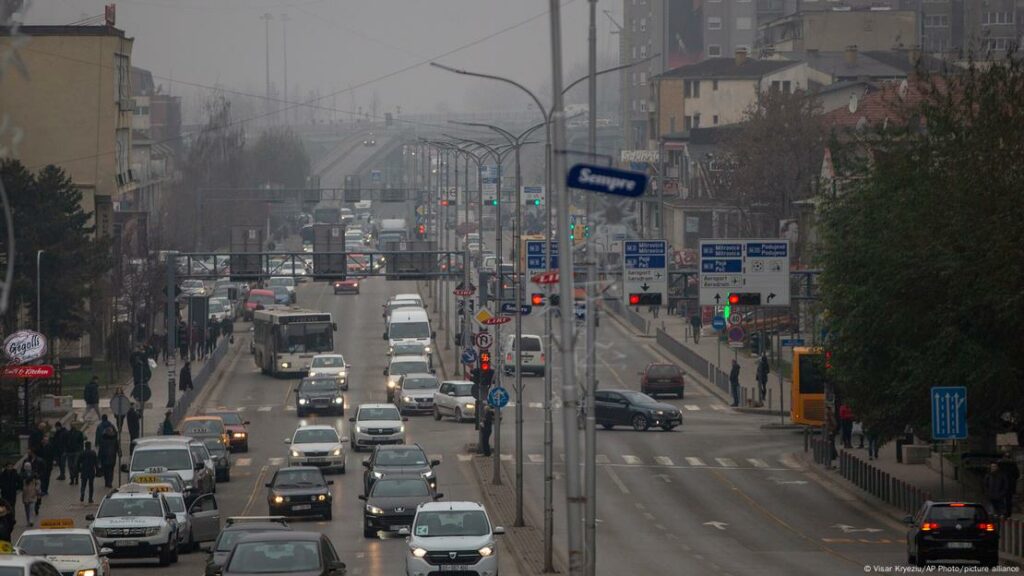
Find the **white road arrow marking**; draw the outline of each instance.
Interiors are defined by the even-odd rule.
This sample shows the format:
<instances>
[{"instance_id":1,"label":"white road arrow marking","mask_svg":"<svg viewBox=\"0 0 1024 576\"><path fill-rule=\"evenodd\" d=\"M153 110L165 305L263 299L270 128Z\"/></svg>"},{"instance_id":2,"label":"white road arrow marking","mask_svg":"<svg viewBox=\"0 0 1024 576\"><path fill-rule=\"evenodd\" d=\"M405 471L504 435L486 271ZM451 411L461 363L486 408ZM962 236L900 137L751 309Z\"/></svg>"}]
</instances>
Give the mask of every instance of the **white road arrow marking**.
<instances>
[{"instance_id":1,"label":"white road arrow marking","mask_svg":"<svg viewBox=\"0 0 1024 576\"><path fill-rule=\"evenodd\" d=\"M717 529L722 531L726 530L726 526L728 526L728 523L717 521L710 521L705 523L702 525L708 526L712 526Z\"/></svg>"},{"instance_id":2,"label":"white road arrow marking","mask_svg":"<svg viewBox=\"0 0 1024 576\"><path fill-rule=\"evenodd\" d=\"M865 532L869 533L882 532L882 529L872 528L856 528L852 526L848 525L841 524L837 524L832 526L833 528L837 528L843 531L843 533L850 533Z\"/></svg>"}]
</instances>

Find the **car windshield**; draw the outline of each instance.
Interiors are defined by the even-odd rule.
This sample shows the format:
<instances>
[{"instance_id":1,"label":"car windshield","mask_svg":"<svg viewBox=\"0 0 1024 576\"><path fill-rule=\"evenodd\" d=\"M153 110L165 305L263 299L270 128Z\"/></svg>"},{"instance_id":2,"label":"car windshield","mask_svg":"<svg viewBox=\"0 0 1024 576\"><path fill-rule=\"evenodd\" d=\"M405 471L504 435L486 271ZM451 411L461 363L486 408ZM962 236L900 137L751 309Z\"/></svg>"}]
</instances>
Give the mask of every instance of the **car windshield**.
<instances>
[{"instance_id":1,"label":"car windshield","mask_svg":"<svg viewBox=\"0 0 1024 576\"><path fill-rule=\"evenodd\" d=\"M932 521L955 522L971 523L976 522L986 521L988 516L984 508L974 505L955 506L947 505L935 505L930 508L927 520Z\"/></svg>"},{"instance_id":2,"label":"car windshield","mask_svg":"<svg viewBox=\"0 0 1024 576\"><path fill-rule=\"evenodd\" d=\"M181 434L187 436L198 436L219 435L224 433L223 422L218 420L190 420L183 423L181 427Z\"/></svg>"},{"instance_id":3,"label":"car windshield","mask_svg":"<svg viewBox=\"0 0 1024 576\"><path fill-rule=\"evenodd\" d=\"M388 313L392 312L396 309L403 308L420 308L421 304L417 301L393 301L388 304Z\"/></svg>"},{"instance_id":4,"label":"car windshield","mask_svg":"<svg viewBox=\"0 0 1024 576\"><path fill-rule=\"evenodd\" d=\"M405 361L401 362L394 362L390 365L389 372L390 375L401 375L420 372L428 372L429 370L426 361Z\"/></svg>"},{"instance_id":5,"label":"car windshield","mask_svg":"<svg viewBox=\"0 0 1024 576\"><path fill-rule=\"evenodd\" d=\"M535 338L523 337L522 342L522 351L527 352L537 352L541 351L541 343L540 338ZM512 347L514 350L514 344L515 340L513 338L512 343Z\"/></svg>"},{"instance_id":6,"label":"car windshield","mask_svg":"<svg viewBox=\"0 0 1024 576\"><path fill-rule=\"evenodd\" d=\"M302 380L299 388L299 392L318 391L332 390L337 389L336 377L332 377L330 378L306 378Z\"/></svg>"},{"instance_id":7,"label":"car windshield","mask_svg":"<svg viewBox=\"0 0 1024 576\"><path fill-rule=\"evenodd\" d=\"M171 496L165 496L165 499L171 512L178 514L179 513L185 513L186 511L184 500L182 496L178 495L173 495Z\"/></svg>"},{"instance_id":8,"label":"car windshield","mask_svg":"<svg viewBox=\"0 0 1024 576\"><path fill-rule=\"evenodd\" d=\"M450 395L459 397L464 396L472 396L472 383L459 383L457 384L453 384L451 390Z\"/></svg>"},{"instance_id":9,"label":"car windshield","mask_svg":"<svg viewBox=\"0 0 1024 576\"><path fill-rule=\"evenodd\" d=\"M271 286L270 289L274 292L275 296L281 296L290 294L286 286Z\"/></svg>"},{"instance_id":10,"label":"car windshield","mask_svg":"<svg viewBox=\"0 0 1024 576\"><path fill-rule=\"evenodd\" d=\"M489 523L484 512L477 510L470 511L429 511L421 512L416 515L413 533L418 537L482 536L490 533Z\"/></svg>"},{"instance_id":11,"label":"car windshield","mask_svg":"<svg viewBox=\"0 0 1024 576\"><path fill-rule=\"evenodd\" d=\"M413 478L409 479L382 479L375 482L372 489L371 496L378 497L424 497L429 496L429 490L428 486L424 480L419 478Z\"/></svg>"},{"instance_id":12,"label":"car windshield","mask_svg":"<svg viewBox=\"0 0 1024 576\"><path fill-rule=\"evenodd\" d=\"M132 456L131 471L143 471L152 467L162 467L171 470L192 470L192 465L188 450L181 448L170 448L166 449L141 450L136 449Z\"/></svg>"},{"instance_id":13,"label":"car windshield","mask_svg":"<svg viewBox=\"0 0 1024 576\"><path fill-rule=\"evenodd\" d=\"M391 323L389 329L389 338L394 339L414 338L425 339L430 338L430 328L428 322L423 321L421 322L411 322Z\"/></svg>"},{"instance_id":14,"label":"car windshield","mask_svg":"<svg viewBox=\"0 0 1024 576\"><path fill-rule=\"evenodd\" d=\"M242 537L254 534L276 531L276 529L236 529L234 530L224 530L220 532L220 535L216 542L215 550L219 552L227 552L231 550L235 543L239 541Z\"/></svg>"},{"instance_id":15,"label":"car windshield","mask_svg":"<svg viewBox=\"0 0 1024 576\"><path fill-rule=\"evenodd\" d=\"M269 294L259 293L254 293L256 294L250 292L248 299L248 301L255 304L268 305L274 304L275 300L273 295Z\"/></svg>"},{"instance_id":16,"label":"car windshield","mask_svg":"<svg viewBox=\"0 0 1024 576\"><path fill-rule=\"evenodd\" d=\"M667 365L654 365L649 368L648 372L648 376L658 378L673 378L679 376L679 371L675 366Z\"/></svg>"},{"instance_id":17,"label":"car windshield","mask_svg":"<svg viewBox=\"0 0 1024 576\"><path fill-rule=\"evenodd\" d=\"M217 414L222 420L225 424L230 425L242 425L243 421L238 413L234 412L226 412Z\"/></svg>"},{"instance_id":18,"label":"car windshield","mask_svg":"<svg viewBox=\"0 0 1024 576\"><path fill-rule=\"evenodd\" d=\"M380 408L362 408L358 411L357 420L360 421L368 421L387 420L391 421L400 420L400 415L398 409L394 407L384 407Z\"/></svg>"},{"instance_id":19,"label":"car windshield","mask_svg":"<svg viewBox=\"0 0 1024 576\"><path fill-rule=\"evenodd\" d=\"M303 323L280 325L279 330L278 345L282 351L293 353L312 352L328 352L333 350L333 329L331 324L327 322L312 322L310 323Z\"/></svg>"},{"instance_id":20,"label":"car windshield","mask_svg":"<svg viewBox=\"0 0 1024 576\"><path fill-rule=\"evenodd\" d=\"M219 456L226 455L227 453L226 449L222 442L217 438L209 438L204 440L204 444L207 448L210 453L214 455Z\"/></svg>"},{"instance_id":21,"label":"car windshield","mask_svg":"<svg viewBox=\"0 0 1024 576\"><path fill-rule=\"evenodd\" d=\"M427 466L427 459L421 449L415 448L403 449L405 448L395 448L391 449L379 449L374 460L374 465L387 466Z\"/></svg>"},{"instance_id":22,"label":"car windshield","mask_svg":"<svg viewBox=\"0 0 1024 576\"><path fill-rule=\"evenodd\" d=\"M116 517L162 517L163 514L159 499L146 496L148 497L118 498L108 498L104 499L97 514L97 518Z\"/></svg>"},{"instance_id":23,"label":"car windshield","mask_svg":"<svg viewBox=\"0 0 1024 576\"><path fill-rule=\"evenodd\" d=\"M340 368L345 367L345 362L343 357L339 356L322 356L318 357L314 357L312 361L311 367L315 368L328 367L333 367Z\"/></svg>"},{"instance_id":24,"label":"car windshield","mask_svg":"<svg viewBox=\"0 0 1024 576\"><path fill-rule=\"evenodd\" d=\"M292 573L317 571L320 567L320 559L317 541L284 541L258 542L241 542L235 547L225 572L232 573Z\"/></svg>"},{"instance_id":25,"label":"car windshield","mask_svg":"<svg viewBox=\"0 0 1024 576\"><path fill-rule=\"evenodd\" d=\"M420 389L433 389L438 387L438 383L436 379L432 378L406 378L403 383L403 389L409 390Z\"/></svg>"},{"instance_id":26,"label":"car windshield","mask_svg":"<svg viewBox=\"0 0 1024 576\"><path fill-rule=\"evenodd\" d=\"M307 429L299 430L294 434L293 444L322 443L338 443L338 437L337 432L332 429L327 428L323 429Z\"/></svg>"},{"instance_id":27,"label":"car windshield","mask_svg":"<svg viewBox=\"0 0 1024 576\"><path fill-rule=\"evenodd\" d=\"M654 403L657 401L645 394L634 391L622 391L621 394L632 404L647 404Z\"/></svg>"},{"instance_id":28,"label":"car windshield","mask_svg":"<svg viewBox=\"0 0 1024 576\"><path fill-rule=\"evenodd\" d=\"M217 297L219 298L211 298L209 301L209 309L212 311L220 311L226 308L231 307L227 299Z\"/></svg>"},{"instance_id":29,"label":"car windshield","mask_svg":"<svg viewBox=\"0 0 1024 576\"><path fill-rule=\"evenodd\" d=\"M302 470L285 470L279 471L273 483L274 487L317 486L325 486L324 481L321 471L314 469L306 469Z\"/></svg>"},{"instance_id":30,"label":"car windshield","mask_svg":"<svg viewBox=\"0 0 1024 576\"><path fill-rule=\"evenodd\" d=\"M184 288L202 288L204 285L201 280L184 280L181 285Z\"/></svg>"},{"instance_id":31,"label":"car windshield","mask_svg":"<svg viewBox=\"0 0 1024 576\"><path fill-rule=\"evenodd\" d=\"M18 540L17 547L23 553L30 556L91 556L96 554L92 537L87 534L33 534L24 536Z\"/></svg>"},{"instance_id":32,"label":"car windshield","mask_svg":"<svg viewBox=\"0 0 1024 576\"><path fill-rule=\"evenodd\" d=\"M268 286L274 286L295 287L295 280L290 277L273 277L268 282Z\"/></svg>"}]
</instances>

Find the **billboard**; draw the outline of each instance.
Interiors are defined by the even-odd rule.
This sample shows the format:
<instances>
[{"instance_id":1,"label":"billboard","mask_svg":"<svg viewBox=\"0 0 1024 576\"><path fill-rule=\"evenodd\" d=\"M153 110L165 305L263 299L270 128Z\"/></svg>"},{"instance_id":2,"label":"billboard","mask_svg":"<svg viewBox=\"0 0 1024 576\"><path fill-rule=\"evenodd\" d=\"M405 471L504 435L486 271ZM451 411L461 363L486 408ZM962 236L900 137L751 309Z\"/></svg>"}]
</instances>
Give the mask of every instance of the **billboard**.
<instances>
[{"instance_id":1,"label":"billboard","mask_svg":"<svg viewBox=\"0 0 1024 576\"><path fill-rule=\"evenodd\" d=\"M667 41L668 53L667 68L672 69L701 61L704 57L703 12L703 5L706 0L675 0L668 3L668 36Z\"/></svg>"}]
</instances>

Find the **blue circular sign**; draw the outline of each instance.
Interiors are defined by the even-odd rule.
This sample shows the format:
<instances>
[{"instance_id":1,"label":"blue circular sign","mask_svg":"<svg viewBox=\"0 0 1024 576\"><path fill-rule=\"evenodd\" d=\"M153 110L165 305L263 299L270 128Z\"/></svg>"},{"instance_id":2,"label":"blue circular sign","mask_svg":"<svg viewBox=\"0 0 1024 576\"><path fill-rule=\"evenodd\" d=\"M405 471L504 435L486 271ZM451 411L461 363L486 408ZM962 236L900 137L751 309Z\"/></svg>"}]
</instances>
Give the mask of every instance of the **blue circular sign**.
<instances>
[{"instance_id":1,"label":"blue circular sign","mask_svg":"<svg viewBox=\"0 0 1024 576\"><path fill-rule=\"evenodd\" d=\"M466 348L462 353L461 357L462 363L467 365L475 363L477 359L477 355L475 350L471 348Z\"/></svg>"},{"instance_id":2,"label":"blue circular sign","mask_svg":"<svg viewBox=\"0 0 1024 576\"><path fill-rule=\"evenodd\" d=\"M726 321L724 317L719 315L712 318L712 326L714 330L718 331L723 330L726 326Z\"/></svg>"},{"instance_id":3,"label":"blue circular sign","mask_svg":"<svg viewBox=\"0 0 1024 576\"><path fill-rule=\"evenodd\" d=\"M490 406L500 409L505 407L509 401L509 392L504 388L499 386L490 390L488 394L488 402Z\"/></svg>"}]
</instances>

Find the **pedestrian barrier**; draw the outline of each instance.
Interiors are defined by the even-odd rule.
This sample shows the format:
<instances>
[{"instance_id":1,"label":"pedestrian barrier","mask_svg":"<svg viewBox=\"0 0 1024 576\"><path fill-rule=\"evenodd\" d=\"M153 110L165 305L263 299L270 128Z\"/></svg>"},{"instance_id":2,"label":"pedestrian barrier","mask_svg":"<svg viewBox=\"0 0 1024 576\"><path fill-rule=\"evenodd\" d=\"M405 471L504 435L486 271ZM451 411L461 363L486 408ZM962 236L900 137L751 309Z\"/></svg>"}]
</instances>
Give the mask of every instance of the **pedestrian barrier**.
<instances>
[{"instance_id":1,"label":"pedestrian barrier","mask_svg":"<svg viewBox=\"0 0 1024 576\"><path fill-rule=\"evenodd\" d=\"M623 317L636 329L647 335L649 332L649 321L622 303L618 298L606 298L604 301L613 312Z\"/></svg>"},{"instance_id":2,"label":"pedestrian barrier","mask_svg":"<svg viewBox=\"0 0 1024 576\"><path fill-rule=\"evenodd\" d=\"M890 474L871 464L857 457L849 451L843 450L839 452L839 471L841 476L869 494L899 509L908 514L913 514L931 497L929 493L919 488L899 479L892 478Z\"/></svg>"},{"instance_id":3,"label":"pedestrian barrier","mask_svg":"<svg viewBox=\"0 0 1024 576\"><path fill-rule=\"evenodd\" d=\"M1024 522L1010 518L1000 521L1000 552L1017 557L1024 557Z\"/></svg>"},{"instance_id":4,"label":"pedestrian barrier","mask_svg":"<svg viewBox=\"0 0 1024 576\"><path fill-rule=\"evenodd\" d=\"M229 338L221 338L218 344L209 358L192 377L193 389L185 392L178 398L172 412L171 418L176 426L187 414L192 402L202 391L223 358L228 352L230 345Z\"/></svg>"}]
</instances>

